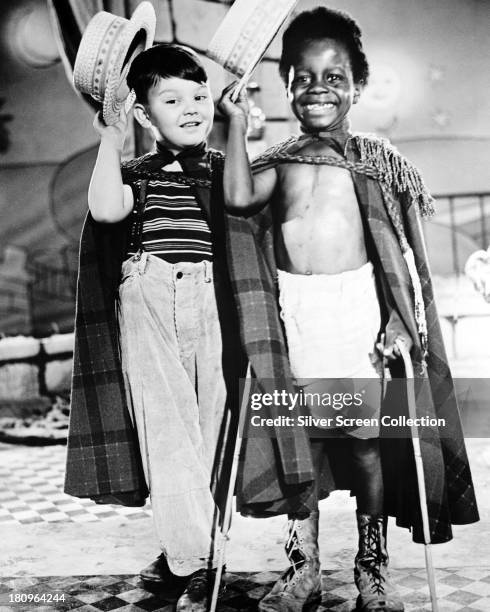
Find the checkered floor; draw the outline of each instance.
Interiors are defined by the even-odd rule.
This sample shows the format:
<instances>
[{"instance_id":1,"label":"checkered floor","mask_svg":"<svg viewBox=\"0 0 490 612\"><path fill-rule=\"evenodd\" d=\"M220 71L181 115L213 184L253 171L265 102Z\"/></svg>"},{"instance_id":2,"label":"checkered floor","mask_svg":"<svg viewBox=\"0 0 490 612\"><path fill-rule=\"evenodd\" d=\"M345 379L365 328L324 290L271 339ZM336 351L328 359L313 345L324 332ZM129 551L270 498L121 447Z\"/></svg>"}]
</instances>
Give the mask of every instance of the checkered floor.
<instances>
[{"instance_id":1,"label":"checkered floor","mask_svg":"<svg viewBox=\"0 0 490 612\"><path fill-rule=\"evenodd\" d=\"M158 611L163 612L173 612L175 606L155 594L145 591L138 577L125 575L113 576L46 577L42 578L0 578L0 612L23 612L57 610L76 610L80 612L116 610L120 612ZM490 612L490 570L465 569L461 570L436 570L440 612ZM218 612L251 612L257 610L257 603L278 577L277 573L264 572L248 574L226 574L227 589L220 599ZM321 604L309 607L310 611L352 612L355 604L356 591L352 583L352 571L323 571L323 599ZM405 604L406 612L424 612L431 611L426 583L425 570L393 570L393 576ZM20 599L45 593L44 600L51 599L56 595L64 600L57 603L15 603L15 598Z\"/></svg>"},{"instance_id":2,"label":"checkered floor","mask_svg":"<svg viewBox=\"0 0 490 612\"><path fill-rule=\"evenodd\" d=\"M114 505L98 505L90 500L74 498L63 493L63 484L65 464L66 447L61 445L29 448L4 444L0 444L0 526L7 523L26 524L48 522L63 522L70 521L79 523L102 520L120 516L130 519L139 519L152 514L149 506L142 508L130 508Z\"/></svg>"},{"instance_id":3,"label":"checkered floor","mask_svg":"<svg viewBox=\"0 0 490 612\"><path fill-rule=\"evenodd\" d=\"M148 507L141 509L116 506L99 506L88 500L78 500L62 493L63 476L66 448L62 446L35 447L29 448L0 444L0 528L10 524L51 523L66 521L79 522L98 521L120 516L136 520L152 513ZM174 606L154 594L145 591L138 577L133 575L108 576L32 577L0 578L0 612L14 611L77 610L81 612L113 610L124 611L156 611L173 612ZM490 569L464 568L460 569L436 569L436 577L440 612L490 612ZM225 579L228 588L220 601L219 612L250 611L257 609L257 602L268 590L279 574L271 572L228 574ZM356 594L351 570L323 571L323 603L309 610L344 612L353 611ZM425 569L409 570L393 570L392 574L408 612L430 611ZM45 593L44 601L32 602L34 595ZM59 602L54 604L55 594Z\"/></svg>"}]
</instances>

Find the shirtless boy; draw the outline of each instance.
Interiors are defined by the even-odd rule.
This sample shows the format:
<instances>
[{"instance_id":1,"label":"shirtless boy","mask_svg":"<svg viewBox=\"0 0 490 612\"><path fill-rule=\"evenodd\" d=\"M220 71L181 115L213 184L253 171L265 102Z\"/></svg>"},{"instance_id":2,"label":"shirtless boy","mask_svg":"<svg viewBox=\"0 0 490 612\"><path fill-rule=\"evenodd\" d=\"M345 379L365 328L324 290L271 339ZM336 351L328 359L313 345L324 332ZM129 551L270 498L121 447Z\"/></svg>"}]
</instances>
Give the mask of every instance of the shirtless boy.
<instances>
[{"instance_id":1,"label":"shirtless boy","mask_svg":"<svg viewBox=\"0 0 490 612\"><path fill-rule=\"evenodd\" d=\"M321 7L298 15L284 34L280 71L293 112L300 123L303 135L274 148L250 167L246 149L247 101L242 93L234 104L230 95L234 85L225 90L220 105L229 120L229 136L224 174L225 204L232 214L252 216L270 204L274 225L274 249L278 278L280 312L284 325L292 374L295 379L322 378L377 379L382 371L382 359L393 364L400 356L396 341L401 340L410 351L415 340L419 352L421 325L408 332L397 309L386 306L377 284L377 259L371 256L376 239L369 227L367 210L375 187L381 201L383 196L375 177L356 179L355 163L363 162L363 150L349 132L348 113L359 98L369 72L357 25L348 15ZM385 496L378 429L360 428L342 432L350 449L352 490L356 497L359 544L354 571L358 589L357 610L398 612L405 609L389 577L387 565ZM297 611L321 594L321 581L318 548L318 514L316 507L306 519L290 514L287 553L292 565L259 604L262 611ZM318 482L328 440L310 438L312 458ZM402 182L401 176L394 175L393 184ZM360 193L367 180L367 196ZM380 400L375 415L380 413ZM317 484L317 497L322 495ZM420 322L420 312L414 318Z\"/></svg>"}]
</instances>

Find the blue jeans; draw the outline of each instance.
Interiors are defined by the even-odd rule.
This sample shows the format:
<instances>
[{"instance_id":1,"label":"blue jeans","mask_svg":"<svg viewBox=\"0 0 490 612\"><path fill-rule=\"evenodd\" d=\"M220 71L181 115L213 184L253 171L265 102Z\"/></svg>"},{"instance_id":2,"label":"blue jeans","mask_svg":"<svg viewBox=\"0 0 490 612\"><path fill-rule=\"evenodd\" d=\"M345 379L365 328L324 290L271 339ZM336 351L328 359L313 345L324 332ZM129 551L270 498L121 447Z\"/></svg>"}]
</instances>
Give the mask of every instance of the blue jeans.
<instances>
[{"instance_id":1,"label":"blue jeans","mask_svg":"<svg viewBox=\"0 0 490 612\"><path fill-rule=\"evenodd\" d=\"M217 551L214 539L215 504L211 490L213 466L218 455L217 442L226 425L225 420L226 389L222 369L222 344L211 262L170 264L144 252L139 259L135 257L123 262L119 295L119 320L122 364L135 426L137 430L145 474L150 492L155 527L171 571L178 575L187 575L201 568L214 566Z\"/></svg>"}]
</instances>

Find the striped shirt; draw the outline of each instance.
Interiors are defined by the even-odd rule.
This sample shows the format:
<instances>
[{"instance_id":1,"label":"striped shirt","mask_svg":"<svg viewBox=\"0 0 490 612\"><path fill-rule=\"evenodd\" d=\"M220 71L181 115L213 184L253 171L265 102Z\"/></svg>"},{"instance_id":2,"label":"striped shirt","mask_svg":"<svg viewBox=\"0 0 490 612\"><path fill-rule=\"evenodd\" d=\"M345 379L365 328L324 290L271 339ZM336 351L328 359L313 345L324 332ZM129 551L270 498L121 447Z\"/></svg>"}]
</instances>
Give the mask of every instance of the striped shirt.
<instances>
[{"instance_id":1,"label":"striped shirt","mask_svg":"<svg viewBox=\"0 0 490 612\"><path fill-rule=\"evenodd\" d=\"M161 258L170 263L211 261L213 257L211 232L207 221L202 210L197 201L190 186L169 181L150 180L147 187L146 206L143 216L142 241L142 246L145 251ZM132 187L136 199L140 186L139 180ZM127 254L134 255L134 251Z\"/></svg>"}]
</instances>

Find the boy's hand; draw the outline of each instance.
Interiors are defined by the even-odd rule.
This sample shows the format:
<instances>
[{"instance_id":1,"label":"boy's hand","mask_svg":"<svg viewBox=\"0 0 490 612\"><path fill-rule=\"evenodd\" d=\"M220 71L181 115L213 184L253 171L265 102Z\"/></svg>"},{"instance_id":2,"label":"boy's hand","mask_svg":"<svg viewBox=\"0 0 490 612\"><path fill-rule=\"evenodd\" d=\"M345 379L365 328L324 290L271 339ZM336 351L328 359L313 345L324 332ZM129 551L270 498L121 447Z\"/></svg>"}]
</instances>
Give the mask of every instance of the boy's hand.
<instances>
[{"instance_id":1,"label":"boy's hand","mask_svg":"<svg viewBox=\"0 0 490 612\"><path fill-rule=\"evenodd\" d=\"M101 110L96 114L94 120L93 125L96 131L100 136L102 141L110 143L116 150L121 151L123 150L126 134L128 120L127 119L127 115L123 108L121 108L118 121L114 125L107 126L103 120Z\"/></svg>"},{"instance_id":2,"label":"boy's hand","mask_svg":"<svg viewBox=\"0 0 490 612\"><path fill-rule=\"evenodd\" d=\"M218 109L226 116L230 119L234 118L241 118L244 122L245 128L248 122L249 106L245 86L241 89L235 102L231 100L232 93L234 92L238 82L236 81L229 85L223 90L221 98L218 104Z\"/></svg>"},{"instance_id":3,"label":"boy's hand","mask_svg":"<svg viewBox=\"0 0 490 612\"><path fill-rule=\"evenodd\" d=\"M406 346L409 353L413 345L412 341L405 329L397 326L390 327L389 322L386 329L384 345L381 341L376 344L376 348L383 357L385 359L389 361L393 361L401 356L400 350L399 349L395 342L397 339L403 341Z\"/></svg>"}]
</instances>

